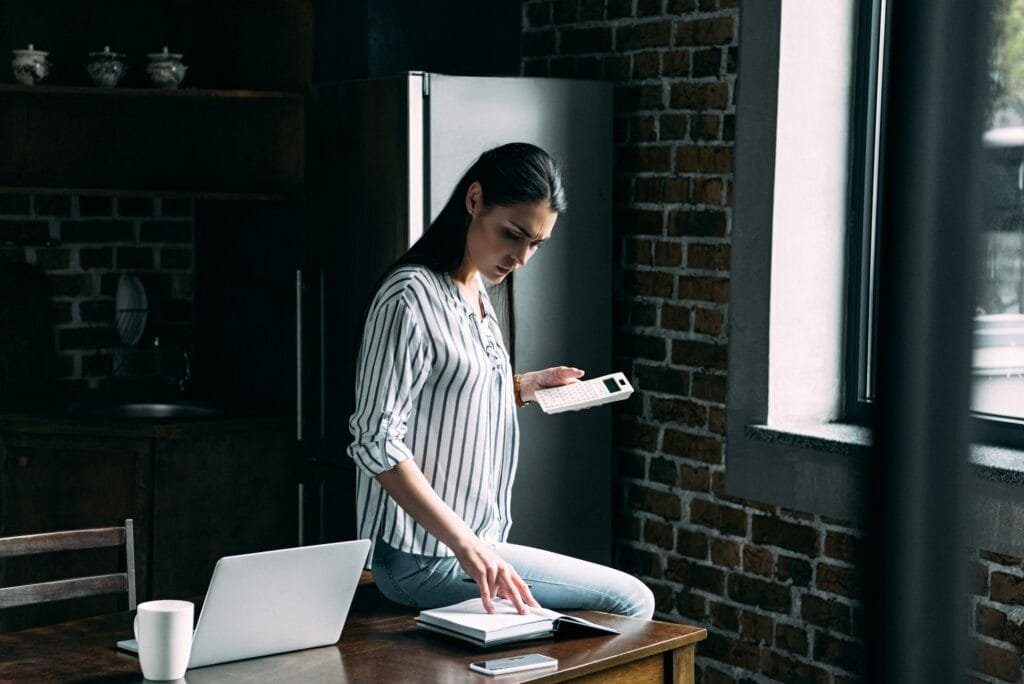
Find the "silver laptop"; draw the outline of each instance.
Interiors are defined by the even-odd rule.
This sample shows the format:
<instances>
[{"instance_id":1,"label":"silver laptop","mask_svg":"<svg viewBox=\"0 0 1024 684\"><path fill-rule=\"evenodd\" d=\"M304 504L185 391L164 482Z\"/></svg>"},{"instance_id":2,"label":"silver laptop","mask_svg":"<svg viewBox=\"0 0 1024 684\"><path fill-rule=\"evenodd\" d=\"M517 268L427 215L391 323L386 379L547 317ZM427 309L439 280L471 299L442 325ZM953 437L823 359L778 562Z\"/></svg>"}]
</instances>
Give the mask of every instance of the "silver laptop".
<instances>
[{"instance_id":1,"label":"silver laptop","mask_svg":"<svg viewBox=\"0 0 1024 684\"><path fill-rule=\"evenodd\" d=\"M216 564L194 633L188 669L333 644L338 641L347 617L370 546L369 539L342 542L223 557ZM135 640L118 641L118 648L138 652Z\"/></svg>"}]
</instances>

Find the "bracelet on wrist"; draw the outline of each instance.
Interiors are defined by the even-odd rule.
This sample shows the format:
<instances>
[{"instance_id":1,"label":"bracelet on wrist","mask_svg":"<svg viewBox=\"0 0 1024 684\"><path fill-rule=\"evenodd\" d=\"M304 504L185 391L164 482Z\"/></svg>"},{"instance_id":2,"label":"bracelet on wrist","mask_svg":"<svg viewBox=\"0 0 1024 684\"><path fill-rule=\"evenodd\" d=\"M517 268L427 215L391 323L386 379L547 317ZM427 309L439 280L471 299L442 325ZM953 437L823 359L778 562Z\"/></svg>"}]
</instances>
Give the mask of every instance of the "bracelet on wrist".
<instances>
[{"instance_id":1,"label":"bracelet on wrist","mask_svg":"<svg viewBox=\"0 0 1024 684\"><path fill-rule=\"evenodd\" d=\"M521 384L522 374L514 374L513 379L514 398L517 407L523 407L527 406L532 402L523 401L521 394Z\"/></svg>"}]
</instances>

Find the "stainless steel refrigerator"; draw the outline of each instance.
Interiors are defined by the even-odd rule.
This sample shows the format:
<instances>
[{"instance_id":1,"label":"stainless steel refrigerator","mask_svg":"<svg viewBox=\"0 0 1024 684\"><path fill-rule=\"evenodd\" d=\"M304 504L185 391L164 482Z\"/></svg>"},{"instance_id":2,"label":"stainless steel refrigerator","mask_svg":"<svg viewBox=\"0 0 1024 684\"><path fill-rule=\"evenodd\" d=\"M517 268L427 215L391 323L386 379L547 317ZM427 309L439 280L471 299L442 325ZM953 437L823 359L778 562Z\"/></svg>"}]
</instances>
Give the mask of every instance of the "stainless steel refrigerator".
<instances>
[{"instance_id":1,"label":"stainless steel refrigerator","mask_svg":"<svg viewBox=\"0 0 1024 684\"><path fill-rule=\"evenodd\" d=\"M388 78L320 85L310 95L310 139L318 142L310 152L309 186L318 236L312 273L304 273L305 291L315 307L305 306L304 334L317 336L316 344L302 343L308 358L302 405L303 437L314 468L305 495L307 543L353 535L352 466L344 453L350 438L346 425L354 402L353 374L363 312L384 269L413 243L444 204L458 179L483 150L506 142L525 141L541 146L564 164L569 210L558 219L552 239L516 277L517 372L562 364L578 366L593 376L611 372L612 244L612 86L600 82L554 79L450 76L416 72ZM513 495L512 542L534 545L596 561L609 562L612 551L612 479L611 408L605 407L548 417L535 405L520 410L521 442L519 468Z\"/></svg>"}]
</instances>

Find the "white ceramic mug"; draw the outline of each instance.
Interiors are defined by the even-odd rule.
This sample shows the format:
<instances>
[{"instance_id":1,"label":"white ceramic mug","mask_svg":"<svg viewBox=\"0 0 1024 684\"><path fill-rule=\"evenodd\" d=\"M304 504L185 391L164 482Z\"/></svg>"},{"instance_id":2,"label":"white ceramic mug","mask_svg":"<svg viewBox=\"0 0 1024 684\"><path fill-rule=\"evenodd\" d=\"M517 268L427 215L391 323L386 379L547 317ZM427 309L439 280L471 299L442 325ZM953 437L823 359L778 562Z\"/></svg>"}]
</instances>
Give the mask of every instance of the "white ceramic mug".
<instances>
[{"instance_id":1,"label":"white ceramic mug","mask_svg":"<svg viewBox=\"0 0 1024 684\"><path fill-rule=\"evenodd\" d=\"M151 680L173 680L182 678L186 672L192 646L194 605L190 602L177 600L158 600L139 603L134 624L134 630L138 646L139 660L144 678Z\"/></svg>"}]
</instances>

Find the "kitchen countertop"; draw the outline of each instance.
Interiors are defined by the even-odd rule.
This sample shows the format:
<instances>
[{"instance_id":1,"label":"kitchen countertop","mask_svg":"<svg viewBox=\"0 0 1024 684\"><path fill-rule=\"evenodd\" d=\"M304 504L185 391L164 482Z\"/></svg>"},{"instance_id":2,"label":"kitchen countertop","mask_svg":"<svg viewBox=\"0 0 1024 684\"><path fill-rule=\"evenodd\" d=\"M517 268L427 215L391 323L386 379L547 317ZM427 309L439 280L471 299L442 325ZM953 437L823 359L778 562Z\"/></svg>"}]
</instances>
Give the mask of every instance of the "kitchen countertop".
<instances>
[{"instance_id":1,"label":"kitchen countertop","mask_svg":"<svg viewBox=\"0 0 1024 684\"><path fill-rule=\"evenodd\" d=\"M0 432L48 434L113 435L122 437L157 438L187 437L215 432L227 432L260 428L283 428L294 429L295 415L242 415L230 413L218 416L147 419L82 415L59 411L45 412L0 414Z\"/></svg>"}]
</instances>

